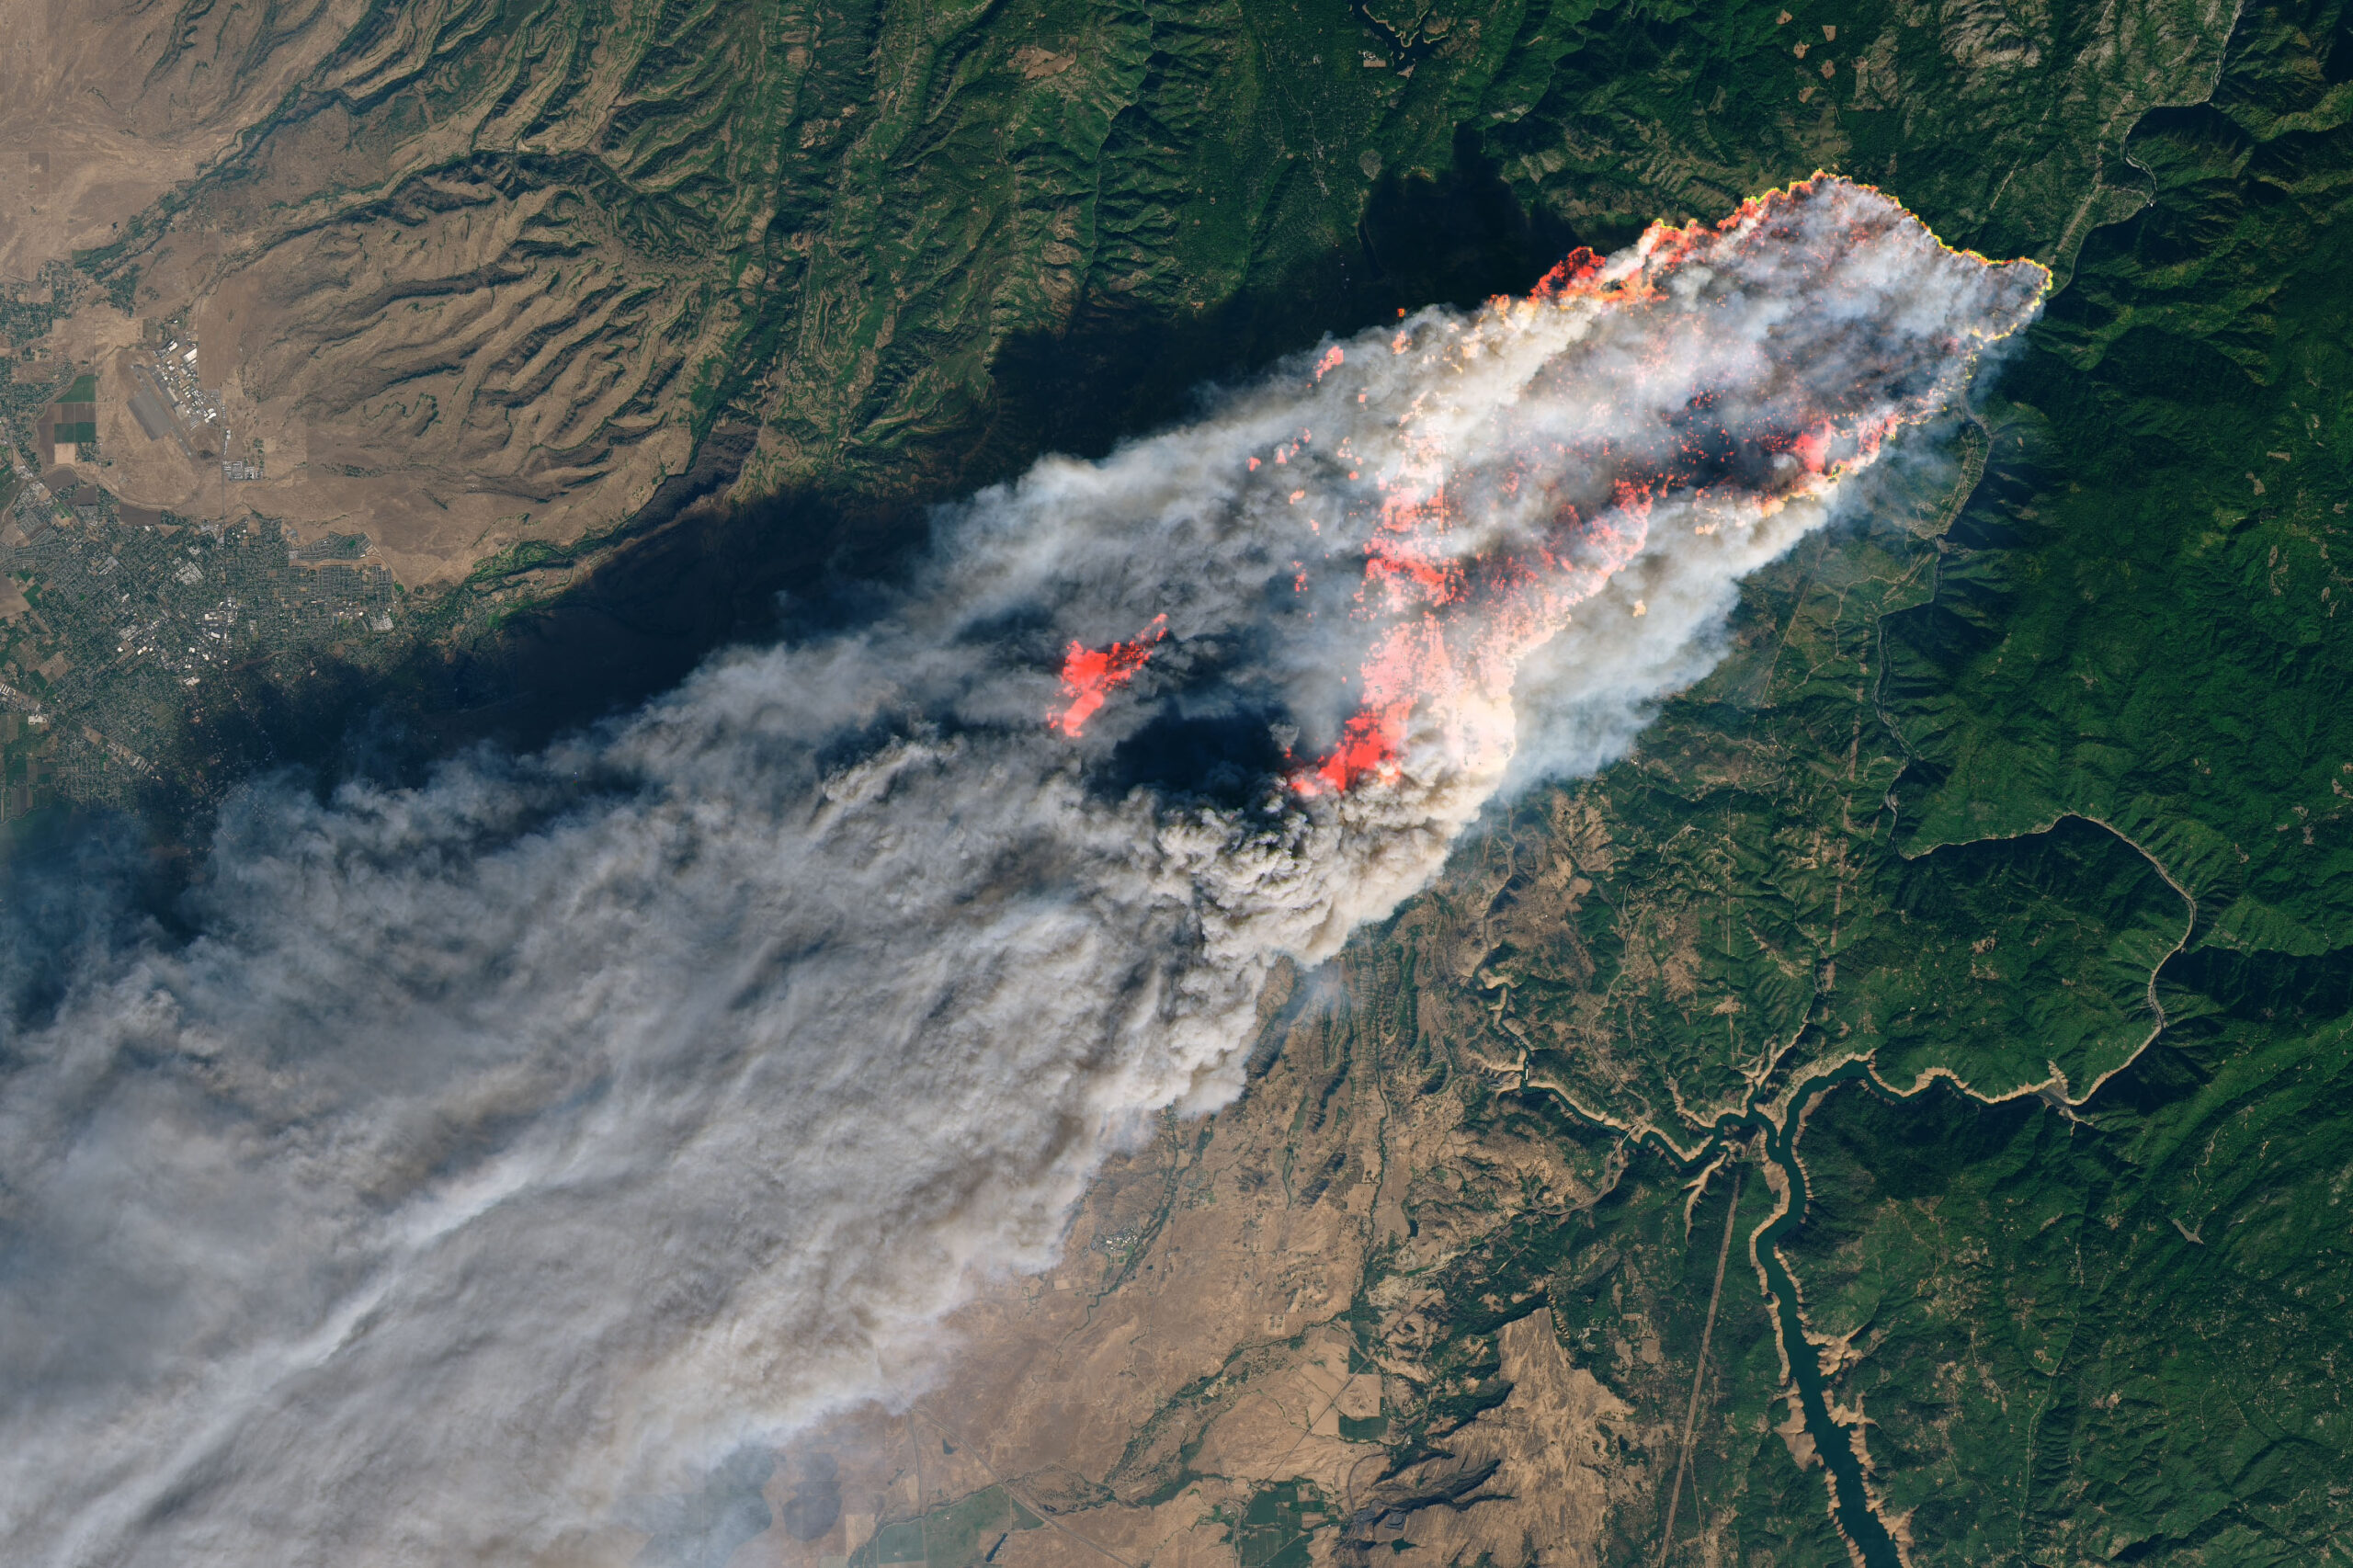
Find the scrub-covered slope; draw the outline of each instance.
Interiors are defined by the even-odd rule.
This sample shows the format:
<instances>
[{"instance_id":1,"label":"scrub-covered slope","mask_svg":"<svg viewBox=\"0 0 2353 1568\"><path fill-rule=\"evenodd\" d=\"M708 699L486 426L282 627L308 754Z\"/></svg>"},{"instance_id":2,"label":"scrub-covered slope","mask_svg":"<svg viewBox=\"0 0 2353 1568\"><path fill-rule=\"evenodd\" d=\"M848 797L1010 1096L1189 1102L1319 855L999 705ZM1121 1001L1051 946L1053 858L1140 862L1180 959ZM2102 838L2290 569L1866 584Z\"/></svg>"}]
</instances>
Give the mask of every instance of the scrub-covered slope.
<instances>
[{"instance_id":1,"label":"scrub-covered slope","mask_svg":"<svg viewBox=\"0 0 2353 1568\"><path fill-rule=\"evenodd\" d=\"M1823 164L1881 184L1956 244L2048 260L2063 280L2040 325L1938 460L1889 472L1866 519L1813 539L1747 585L1730 658L1606 773L1500 812L1444 879L1279 1019L1285 1061L1243 1105L1242 1154L1180 1127L1078 1231L1109 1311L1087 1317L1148 1365L1106 1418L1024 1471L1012 1423L991 1461L1056 1528L1008 1531L998 1562L1023 1563L1190 1496L1200 1550L1262 1562L1544 1551L1509 1467L1574 1450L1579 1539L1599 1561L1879 1562L2318 1562L2347 1527L2345 1170L2353 758L2336 553L2353 495L2346 277L2353 275L2353 40L2336 4L1508 6L1302 5L335 9L243 51L269 89L186 99L219 160L153 207L144 190L7 309L26 425L98 374L97 451L43 506L58 539L253 510L394 567L411 591L313 618L257 649L290 678L539 601L563 608L658 563L620 529L670 477L838 506L742 515L782 534L1007 473L1042 446L1097 449L1171 413L1195 381L1428 301L1525 286L1573 243L1621 244L1652 217L1707 216ZM122 744L165 773L186 756L172 705L230 690L223 665L145 688L90 571L21 559L26 609L6 614L11 687L93 721L13 733L10 782L104 780ZM268 461L235 483L134 423L131 375L159 347L131 319L197 340L199 377ZM215 560L178 535L95 555L153 576L154 614L210 614ZM1298 1470L1275 1438L1204 1436L1278 1374L1320 1397ZM869 1560L895 1522L989 1495L979 1471L961 1492L860 1503ZM1223 1273L1218 1194L1253 1227L1247 1291ZM199 13L141 61L227 49ZM1576 1387L1575 1449L1539 1440ZM1248 1300L1205 1328L1198 1301Z\"/></svg>"},{"instance_id":2,"label":"scrub-covered slope","mask_svg":"<svg viewBox=\"0 0 2353 1568\"><path fill-rule=\"evenodd\" d=\"M2139 199L2122 140L2143 112L2206 93L2229 17L2216 0L1997 8L1849 3L1681 7L1557 4L960 5L435 4L317 8L257 28L244 10L95 11L28 86L27 111L77 129L70 231L27 250L8 307L19 455L162 606L153 645L220 653L143 693L159 650L54 692L56 655L85 667L121 628L85 619L73 564L25 557L10 569L60 579L11 654L29 692L73 715L34 784L101 799L303 750L320 668L382 670L419 639L497 642L518 608L585 606L590 628L520 677L528 688L622 680L631 661L674 674L846 539L904 538L890 511L1013 472L1043 449L1093 451L1181 413L1190 387L1406 308L1524 288L1574 244L1622 244L1653 218L1720 217L1741 199L1824 165L1883 184L1954 243L2066 266L2084 232ZM171 579L193 558L129 539L159 513L198 523L273 518L296 551L356 551L361 583L301 572L254 593L310 610L244 617ZM97 374L97 439L55 470L33 426L54 392L80 372ZM754 506L720 541L613 553L716 487ZM31 199L0 208L10 245L34 232ZM193 733L170 713L192 694L218 712ZM478 708L484 695L463 682L425 706ZM192 174L153 198L154 167Z\"/></svg>"},{"instance_id":3,"label":"scrub-covered slope","mask_svg":"<svg viewBox=\"0 0 2353 1568\"><path fill-rule=\"evenodd\" d=\"M2257 7L2242 18L2212 103L2143 119L2129 149L2155 182L2147 210L2094 234L1962 456L1958 513L1929 540L1886 525L1805 547L1752 585L1740 653L1662 717L1634 760L1524 808L1395 937L1428 1033L1462 1041L1495 1108L1546 1102L1630 1135L1627 1179L1553 1241L1562 1260L1528 1274L1530 1238L1507 1226L1447 1293L1465 1365L1489 1339L1498 1283L1542 1289L1606 1385L1629 1403L1657 1491L1619 1516L1623 1559L1654 1561L1688 1441L1675 1551L1745 1561L1835 1561L1826 1502L1870 1561L2320 1562L2347 1523L2343 1323L2353 1283L2344 1218L2353 903L2344 883L2353 758L2335 566L2353 494L2345 324L2353 46L2335 8ZM1701 1311L1733 1176L1748 1169L1725 1297L1749 1312L1699 1365ZM1812 1377L1872 1517L1824 1483L1827 1429L1800 1396ZM1808 1366L1792 1381L1758 1286L1801 1303ZM1793 1185L1792 1218L1741 1248ZM1722 1155L1702 1199L1680 1187Z\"/></svg>"},{"instance_id":4,"label":"scrub-covered slope","mask_svg":"<svg viewBox=\"0 0 2353 1568\"><path fill-rule=\"evenodd\" d=\"M904 489L1001 469L1042 443L1096 445L1167 410L1189 381L1398 304L1522 286L1573 239L1620 242L1654 217L1707 216L1819 164L1887 182L1958 243L2056 258L2118 198L2117 147L2137 113L2204 90L2221 18L2190 3L2060 7L2030 23L1880 6L1698 8L1680 17L1588 4L1507 6L1454 17L1436 6L686 6L595 7L449 2L365 12L285 33L251 67L301 65L208 175L126 221L80 265L134 315L192 324L206 380L228 386L273 454L267 477L236 495L292 520L338 508L366 521L413 580L463 573L504 545L610 528L723 417L759 425L745 485ZM222 21L197 13L186 35L223 50Z\"/></svg>"}]
</instances>

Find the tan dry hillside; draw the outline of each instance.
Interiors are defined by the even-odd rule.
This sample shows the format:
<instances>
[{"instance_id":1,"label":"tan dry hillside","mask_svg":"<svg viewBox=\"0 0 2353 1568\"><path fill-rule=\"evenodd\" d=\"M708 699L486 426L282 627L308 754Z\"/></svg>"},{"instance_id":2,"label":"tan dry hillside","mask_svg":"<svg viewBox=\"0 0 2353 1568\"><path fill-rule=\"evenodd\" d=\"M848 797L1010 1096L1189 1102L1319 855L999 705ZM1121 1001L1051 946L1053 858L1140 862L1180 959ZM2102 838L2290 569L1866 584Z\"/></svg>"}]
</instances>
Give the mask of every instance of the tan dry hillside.
<instances>
[{"instance_id":1,"label":"tan dry hillside","mask_svg":"<svg viewBox=\"0 0 2353 1568\"><path fill-rule=\"evenodd\" d=\"M1575 1169L1560 1150L1494 1126L1466 1127L1457 1094L1414 1095L1412 1081L1428 1068L1312 1011L1242 1102L1203 1123L1175 1123L1095 1183L1056 1270L993 1288L954 1321L944 1371L901 1416L872 1410L842 1421L790 1453L767 1491L781 1521L810 1456L825 1455L841 1476L841 1517L819 1537L798 1542L781 1524L735 1553L734 1566L879 1562L914 1538L891 1527L924 1520L935 1568L956 1560L958 1513L986 1512L993 1488L1034 1512L1035 1528L1004 1527L975 1549L1008 1565L1264 1563L1295 1536L1313 1562L1394 1561L1409 1568L1487 1559L1500 1568L1592 1564L1618 1508L1646 1520L1657 1478L1619 1453L1622 1438L1642 1437L1631 1407L1565 1351L1540 1299L1493 1335L1506 1392L1465 1423L1427 1422L1427 1406L1446 1375L1427 1358L1449 1308L1429 1270L1531 1214L1555 1223L1597 1198L1615 1167ZM1427 1444L1405 1445L1409 1423L1422 1423Z\"/></svg>"}]
</instances>

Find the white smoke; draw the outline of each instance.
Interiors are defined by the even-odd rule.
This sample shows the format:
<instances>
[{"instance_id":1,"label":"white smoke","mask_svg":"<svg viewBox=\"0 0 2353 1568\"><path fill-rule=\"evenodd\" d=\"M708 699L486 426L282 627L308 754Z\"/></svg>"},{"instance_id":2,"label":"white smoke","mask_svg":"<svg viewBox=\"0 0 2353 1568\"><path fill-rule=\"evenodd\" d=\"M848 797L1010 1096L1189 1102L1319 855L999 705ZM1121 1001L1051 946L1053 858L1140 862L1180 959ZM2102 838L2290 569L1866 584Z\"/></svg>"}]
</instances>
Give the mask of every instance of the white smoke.
<instances>
[{"instance_id":1,"label":"white smoke","mask_svg":"<svg viewBox=\"0 0 2353 1568\"><path fill-rule=\"evenodd\" d=\"M2039 298L2040 272L1952 256L1875 192L1822 180L1716 233L1660 236L1557 299L1462 317L1433 310L1230 400L1216 415L1090 464L1054 460L946 516L919 584L863 630L722 659L630 721L527 758L466 760L416 790L249 790L222 826L188 937L94 939L71 949L57 1006L10 1025L0 1076L0 1555L14 1564L501 1563L587 1547L628 1498L877 1389L877 1355L904 1363L979 1271L1044 1266L1080 1182L1140 1116L1230 1097L1265 974L1283 956L1312 964L1426 882L1511 762L1512 665L1540 648L1544 678L1517 698L1577 715L1586 762L1623 742L1645 703L1700 669L1735 581L1822 520L1840 469L1791 460L1788 439L1819 426L1868 462L1879 426L1930 413ZM1342 738L1397 627L1420 639L1410 722L1352 789L1318 790L1196 753L1279 726L1306 767ZM1161 616L1166 636L1074 738L1047 725L1064 646L1133 639ZM1399 598L1365 569L1401 551L1467 589ZM1686 472L1692 408L1712 410L1728 444ZM1532 597L1483 571L1542 555L1555 569Z\"/></svg>"}]
</instances>

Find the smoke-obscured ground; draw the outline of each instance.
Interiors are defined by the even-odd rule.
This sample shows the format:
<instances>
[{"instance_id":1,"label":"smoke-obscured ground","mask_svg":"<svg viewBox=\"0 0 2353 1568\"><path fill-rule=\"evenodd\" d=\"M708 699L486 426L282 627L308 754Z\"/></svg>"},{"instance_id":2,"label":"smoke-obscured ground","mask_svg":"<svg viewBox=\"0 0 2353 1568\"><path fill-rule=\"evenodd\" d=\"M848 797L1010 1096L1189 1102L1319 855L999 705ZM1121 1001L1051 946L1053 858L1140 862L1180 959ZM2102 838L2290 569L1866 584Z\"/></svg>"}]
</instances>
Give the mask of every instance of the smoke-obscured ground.
<instances>
[{"instance_id":1,"label":"smoke-obscured ground","mask_svg":"<svg viewBox=\"0 0 2353 1568\"><path fill-rule=\"evenodd\" d=\"M26 1562L511 1562L585 1539L637 1495L686 1489L732 1453L877 1391L878 1357L903 1369L977 1272L1041 1266L1089 1169L1154 1110L1213 1107L1237 1091L1263 981L1279 960L1313 964L1419 888L1506 782L1593 767L1624 748L1654 702L1708 668L1738 580L1833 517L1850 479L1945 409L2040 300L2041 270L1953 255L1877 193L1827 179L1747 207L1720 230L1657 231L1619 258L1573 262L1533 300L1467 313L1434 309L1285 368L1202 420L1088 464L1056 460L946 513L913 584L857 628L723 658L630 719L528 756L474 756L414 790L251 788L225 812L202 883L169 932L132 917L102 864L10 912L9 1035L0 1063L1 1542Z\"/></svg>"}]
</instances>

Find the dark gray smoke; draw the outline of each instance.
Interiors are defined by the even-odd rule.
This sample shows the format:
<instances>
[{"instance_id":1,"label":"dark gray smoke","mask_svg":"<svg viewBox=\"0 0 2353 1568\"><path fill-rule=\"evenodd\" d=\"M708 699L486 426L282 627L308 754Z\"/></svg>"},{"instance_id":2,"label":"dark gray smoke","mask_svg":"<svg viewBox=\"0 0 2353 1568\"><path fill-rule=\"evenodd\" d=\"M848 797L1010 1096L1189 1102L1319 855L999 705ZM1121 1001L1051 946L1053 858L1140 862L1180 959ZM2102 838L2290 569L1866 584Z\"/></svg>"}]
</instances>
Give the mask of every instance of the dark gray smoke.
<instances>
[{"instance_id":1,"label":"dark gray smoke","mask_svg":"<svg viewBox=\"0 0 2353 1568\"><path fill-rule=\"evenodd\" d=\"M2042 275L1950 254L1877 193L1827 179L1573 273L1542 298L1468 316L1433 310L1285 370L1207 419L1089 464L1055 460L948 514L919 585L863 630L722 659L631 719L536 756L452 764L421 790L347 789L328 804L261 784L228 814L185 943L92 925L9 1028L0 1077L0 1558L28 1565L623 1562L642 1540L737 1539L762 1517L727 1465L912 1363L976 1272L1045 1265L1074 1195L1108 1145L1159 1108L1208 1108L1233 1094L1262 979L1281 957L1313 964L1426 882L1512 763L1518 706L1580 718L1550 730L1566 760L1598 761L1660 693L1701 670L1735 581L1822 520L1844 477L1960 391L1980 352L2032 313ZM631 1498L685 1498L657 1519Z\"/></svg>"}]
</instances>

